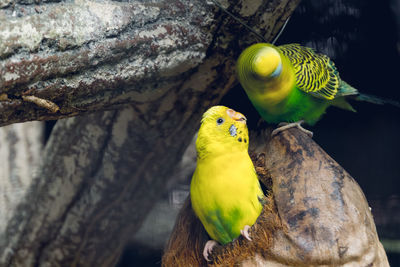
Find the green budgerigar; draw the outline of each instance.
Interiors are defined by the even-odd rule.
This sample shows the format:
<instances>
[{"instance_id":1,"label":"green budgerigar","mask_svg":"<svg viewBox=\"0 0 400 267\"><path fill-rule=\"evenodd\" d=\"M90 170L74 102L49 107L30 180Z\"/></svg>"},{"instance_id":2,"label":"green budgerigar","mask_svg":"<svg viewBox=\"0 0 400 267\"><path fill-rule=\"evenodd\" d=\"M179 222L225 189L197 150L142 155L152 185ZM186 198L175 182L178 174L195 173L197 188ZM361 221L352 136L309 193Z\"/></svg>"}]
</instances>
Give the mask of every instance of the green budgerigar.
<instances>
[{"instance_id":1,"label":"green budgerigar","mask_svg":"<svg viewBox=\"0 0 400 267\"><path fill-rule=\"evenodd\" d=\"M267 43L258 43L249 47L242 52L237 62L237 74L240 82L254 106L265 121L271 123L286 122L290 124L274 130L273 134L285 129L295 126L312 135L312 133L304 129L299 125L303 121L310 125L314 125L321 117L329 106L334 106L351 111L355 111L347 101L347 97L352 96L358 100L381 104L388 102L399 105L393 101L388 101L372 96L361 94L354 88L341 79L337 70L331 59L325 55L316 53L313 49L296 44L290 44L277 46Z\"/></svg>"},{"instance_id":2,"label":"green budgerigar","mask_svg":"<svg viewBox=\"0 0 400 267\"><path fill-rule=\"evenodd\" d=\"M192 178L190 189L190 195L193 210L202 223L206 231L213 240L209 240L204 247L203 254L206 260L216 243L227 244L241 235L250 240L248 230L255 222L262 210L262 205L260 201L264 196L253 164L248 153L249 139L245 115L223 106L214 106L204 113L196 142L197 158L197 166Z\"/></svg>"}]
</instances>

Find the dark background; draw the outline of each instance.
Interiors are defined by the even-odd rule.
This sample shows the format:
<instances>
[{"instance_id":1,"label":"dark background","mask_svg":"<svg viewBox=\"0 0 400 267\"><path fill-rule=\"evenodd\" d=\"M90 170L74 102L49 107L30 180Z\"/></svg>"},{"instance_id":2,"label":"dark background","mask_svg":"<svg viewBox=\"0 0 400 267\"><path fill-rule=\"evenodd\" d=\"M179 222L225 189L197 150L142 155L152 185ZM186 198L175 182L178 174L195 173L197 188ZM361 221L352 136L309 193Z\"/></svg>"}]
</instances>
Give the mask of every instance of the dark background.
<instances>
[{"instance_id":1,"label":"dark background","mask_svg":"<svg viewBox=\"0 0 400 267\"><path fill-rule=\"evenodd\" d=\"M338 68L341 78L361 92L400 101L400 90L398 82L400 75L400 22L400 0L385 1L359 0L303 0L294 13L276 44L297 43L311 47L331 57ZM391 266L400 266L400 109L389 105L376 105L354 101L352 105L358 112L354 113L331 107L320 121L313 127L305 126L314 132L314 140L355 178L363 190L372 209L379 236L386 249ZM127 249L118 267L129 266L160 266L161 249L149 248L134 242ZM238 85L225 96L221 103L245 114L249 121L249 128L254 130L260 117L248 101L242 88Z\"/></svg>"}]
</instances>

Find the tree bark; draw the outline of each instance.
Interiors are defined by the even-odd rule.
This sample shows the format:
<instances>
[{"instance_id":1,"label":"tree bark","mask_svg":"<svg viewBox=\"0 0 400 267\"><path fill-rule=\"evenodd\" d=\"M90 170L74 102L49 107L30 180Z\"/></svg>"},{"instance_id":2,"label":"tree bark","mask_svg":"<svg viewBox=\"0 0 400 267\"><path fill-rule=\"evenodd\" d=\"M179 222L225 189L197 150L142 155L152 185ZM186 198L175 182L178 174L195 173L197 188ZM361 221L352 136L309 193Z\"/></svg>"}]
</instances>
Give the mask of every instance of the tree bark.
<instances>
[{"instance_id":1,"label":"tree bark","mask_svg":"<svg viewBox=\"0 0 400 267\"><path fill-rule=\"evenodd\" d=\"M1 1L0 18L0 88L0 126L21 121L54 119L76 115L86 112L114 108L126 103L132 103L143 109L148 108L148 103L164 98L170 100L160 107L161 112L170 111L174 102L179 101L184 106L194 98L207 93L206 88L210 90L219 90L220 95L230 87L234 79L234 61L244 46L254 39L247 30L243 31L238 24L225 16L221 16L220 10L206 1L160 1L156 2L140 1L119 2L111 1L80 1L55 3L44 1L37 5L32 1L21 2L13 1ZM251 26L255 25L269 40L273 37L300 1L272 0L261 3L249 1L238 3L233 0L232 12L244 17ZM177 100L173 91L190 90L186 98Z\"/></svg>"},{"instance_id":2,"label":"tree bark","mask_svg":"<svg viewBox=\"0 0 400 267\"><path fill-rule=\"evenodd\" d=\"M256 149L262 151L262 165L256 160L255 165L261 180L270 187L269 198L258 220L251 230L252 241L248 241L241 237L226 246L217 248L213 256L212 266L389 266L385 252L379 240L373 218L363 192L352 177L311 139L298 129L292 128L277 135L268 141L257 145ZM187 266L206 265L201 253L207 238L199 220L195 216L188 201L178 217L176 225L163 258L163 266ZM256 158L260 159L260 153Z\"/></svg>"},{"instance_id":3,"label":"tree bark","mask_svg":"<svg viewBox=\"0 0 400 267\"><path fill-rule=\"evenodd\" d=\"M186 121L170 118L175 124L160 124L165 128L152 127L141 119L131 106L121 110L96 113L87 116L61 120L56 125L44 152L44 159L32 181L29 193L16 210L15 214L0 237L0 266L115 266L126 240L137 230L167 181L168 174L172 169L185 147L181 140L190 140L191 132L182 133L183 126L195 124L190 117ZM170 145L180 143L180 146Z\"/></svg>"},{"instance_id":4,"label":"tree bark","mask_svg":"<svg viewBox=\"0 0 400 267\"><path fill-rule=\"evenodd\" d=\"M32 180L32 176L40 161L42 155L44 126L43 122L28 122L30 123L17 124L6 126L0 128L0 157L1 159L0 164L0 233L4 231L7 225L8 220L17 212L16 208L27 192Z\"/></svg>"},{"instance_id":5,"label":"tree bark","mask_svg":"<svg viewBox=\"0 0 400 267\"><path fill-rule=\"evenodd\" d=\"M134 233L168 182L171 173L197 128L200 117L206 108L217 103L234 82L234 66L237 55L254 37L212 5L204 1L131 1L127 2L107 1L43 1L38 4L34 1L0 1L0 122L0 126L22 121L56 119L79 115L85 115L58 121L42 154L42 162L19 205L13 208L13 213L0 235L0 266L114 266L126 241ZM253 26L257 25L268 39L273 38L299 1L272 0L261 3L245 1L227 7Z\"/></svg>"}]
</instances>

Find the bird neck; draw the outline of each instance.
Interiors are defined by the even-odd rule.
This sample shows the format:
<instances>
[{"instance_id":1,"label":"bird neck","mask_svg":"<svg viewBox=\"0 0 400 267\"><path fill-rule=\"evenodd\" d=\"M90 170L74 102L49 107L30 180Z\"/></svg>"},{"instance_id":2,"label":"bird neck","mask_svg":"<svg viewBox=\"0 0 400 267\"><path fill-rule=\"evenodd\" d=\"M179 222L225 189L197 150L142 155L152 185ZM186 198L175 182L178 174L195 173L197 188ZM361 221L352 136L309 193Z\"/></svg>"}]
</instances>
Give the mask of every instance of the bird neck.
<instances>
[{"instance_id":1,"label":"bird neck","mask_svg":"<svg viewBox=\"0 0 400 267\"><path fill-rule=\"evenodd\" d=\"M208 151L202 154L197 154L197 162L196 167L201 169L206 166L212 167L213 171L222 170L222 171L232 165L239 161L250 157L247 151L234 149L230 151Z\"/></svg>"},{"instance_id":2,"label":"bird neck","mask_svg":"<svg viewBox=\"0 0 400 267\"><path fill-rule=\"evenodd\" d=\"M227 142L225 143L208 141L207 145L203 145L206 144L200 140L199 141L201 142L196 142L197 158L198 162L205 161L206 161L211 158L211 159L215 159L221 157L228 156L226 155L243 154L248 154L248 145L242 142L241 144L231 144L231 142Z\"/></svg>"}]
</instances>

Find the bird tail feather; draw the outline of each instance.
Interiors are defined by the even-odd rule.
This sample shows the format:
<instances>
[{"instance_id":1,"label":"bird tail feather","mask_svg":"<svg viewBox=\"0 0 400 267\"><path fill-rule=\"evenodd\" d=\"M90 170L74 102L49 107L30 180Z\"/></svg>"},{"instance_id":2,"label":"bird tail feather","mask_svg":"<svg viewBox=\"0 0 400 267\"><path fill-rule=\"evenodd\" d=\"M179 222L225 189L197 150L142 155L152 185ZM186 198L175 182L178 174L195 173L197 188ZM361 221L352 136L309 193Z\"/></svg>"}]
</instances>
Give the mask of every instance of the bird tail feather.
<instances>
[{"instance_id":1,"label":"bird tail feather","mask_svg":"<svg viewBox=\"0 0 400 267\"><path fill-rule=\"evenodd\" d=\"M340 98L336 98L332 103L332 105L342 109L354 112L356 112L356 111L346 99L345 97L338 97Z\"/></svg>"},{"instance_id":2,"label":"bird tail feather","mask_svg":"<svg viewBox=\"0 0 400 267\"><path fill-rule=\"evenodd\" d=\"M362 101L380 105L389 104L397 107L400 108L400 102L393 100L375 96L367 94L360 94L355 97L355 99L358 101Z\"/></svg>"}]
</instances>

